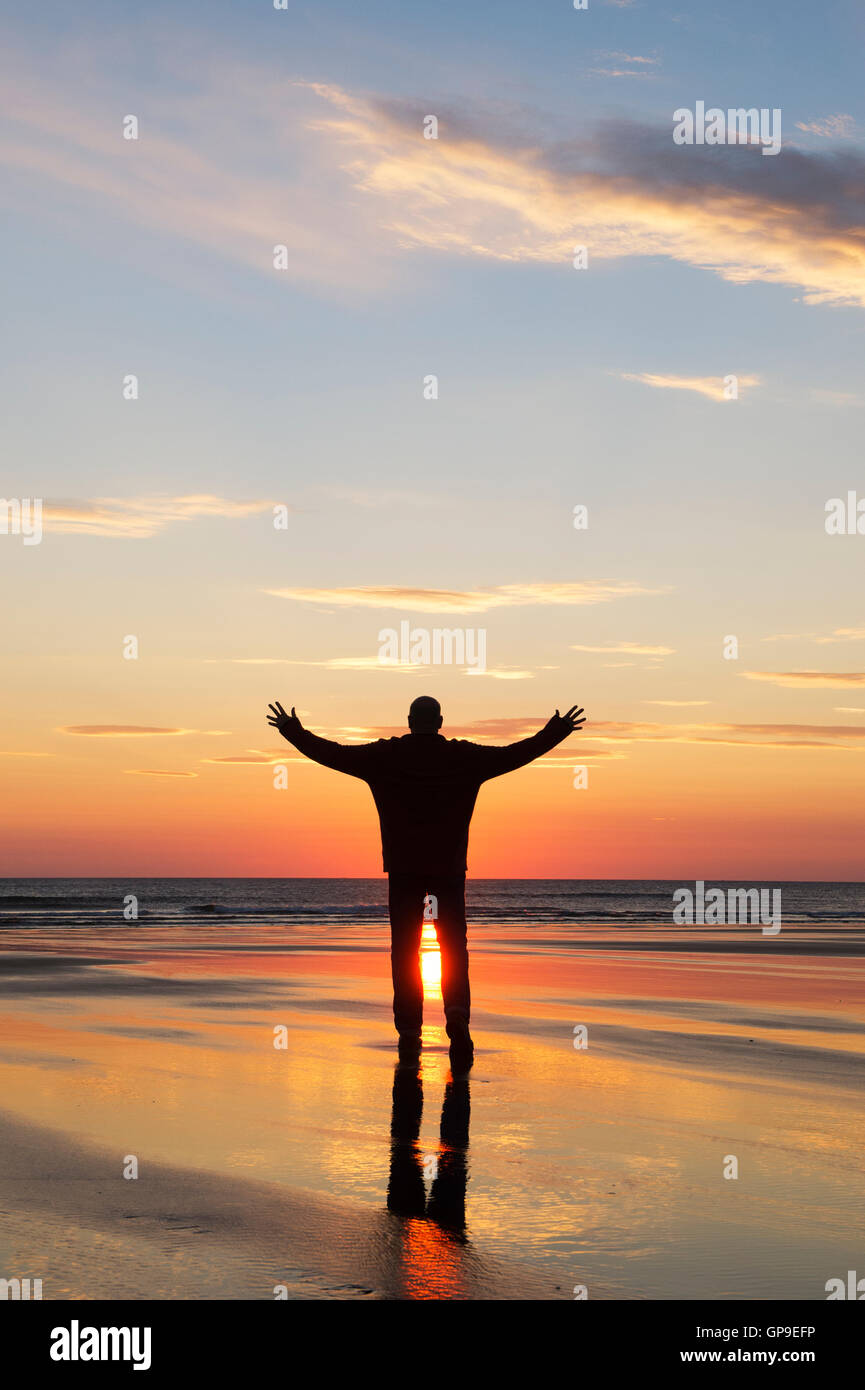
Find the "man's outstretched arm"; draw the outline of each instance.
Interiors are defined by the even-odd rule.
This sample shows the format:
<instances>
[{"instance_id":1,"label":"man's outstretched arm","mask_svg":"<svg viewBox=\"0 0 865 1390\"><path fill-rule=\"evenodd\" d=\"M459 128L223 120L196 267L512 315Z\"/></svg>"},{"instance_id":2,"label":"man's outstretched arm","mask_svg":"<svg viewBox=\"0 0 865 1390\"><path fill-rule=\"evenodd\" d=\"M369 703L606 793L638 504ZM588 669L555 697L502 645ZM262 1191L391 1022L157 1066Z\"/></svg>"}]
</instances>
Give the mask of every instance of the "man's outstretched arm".
<instances>
[{"instance_id":1,"label":"man's outstretched arm","mask_svg":"<svg viewBox=\"0 0 865 1390\"><path fill-rule=\"evenodd\" d=\"M479 770L485 780L522 767L539 757L554 747L586 722L582 708L573 705L563 716L557 710L542 730L532 736L503 747L475 746L479 755Z\"/></svg>"},{"instance_id":2,"label":"man's outstretched arm","mask_svg":"<svg viewBox=\"0 0 865 1390\"><path fill-rule=\"evenodd\" d=\"M293 707L289 716L280 704L278 701L268 706L272 713L266 721L305 756L329 768L362 778L366 776L371 767L370 752L377 744L353 745L343 745L316 735L303 727Z\"/></svg>"}]
</instances>

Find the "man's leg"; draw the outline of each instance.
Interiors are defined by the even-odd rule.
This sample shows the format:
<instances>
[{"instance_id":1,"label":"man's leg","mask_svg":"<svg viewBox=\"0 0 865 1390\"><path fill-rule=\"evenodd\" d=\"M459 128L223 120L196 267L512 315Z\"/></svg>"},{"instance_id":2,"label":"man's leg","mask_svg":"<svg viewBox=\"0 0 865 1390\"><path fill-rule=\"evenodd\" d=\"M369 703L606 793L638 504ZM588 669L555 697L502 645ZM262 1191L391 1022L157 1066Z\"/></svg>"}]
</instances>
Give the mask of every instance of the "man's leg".
<instances>
[{"instance_id":1,"label":"man's leg","mask_svg":"<svg viewBox=\"0 0 865 1390\"><path fill-rule=\"evenodd\" d=\"M429 890L438 899L438 917L436 925L442 960L442 993L448 1034L452 1039L467 1040L470 1011L469 965L467 946L467 928L465 908L465 876L433 879Z\"/></svg>"},{"instance_id":2,"label":"man's leg","mask_svg":"<svg viewBox=\"0 0 865 1390\"><path fill-rule=\"evenodd\" d=\"M424 880L416 875L392 873L389 877L389 911L391 927L391 956L394 997L393 1006L395 1026L400 1033L421 1033L423 1012L423 987L420 962L420 949L423 920L424 897L426 889Z\"/></svg>"}]
</instances>

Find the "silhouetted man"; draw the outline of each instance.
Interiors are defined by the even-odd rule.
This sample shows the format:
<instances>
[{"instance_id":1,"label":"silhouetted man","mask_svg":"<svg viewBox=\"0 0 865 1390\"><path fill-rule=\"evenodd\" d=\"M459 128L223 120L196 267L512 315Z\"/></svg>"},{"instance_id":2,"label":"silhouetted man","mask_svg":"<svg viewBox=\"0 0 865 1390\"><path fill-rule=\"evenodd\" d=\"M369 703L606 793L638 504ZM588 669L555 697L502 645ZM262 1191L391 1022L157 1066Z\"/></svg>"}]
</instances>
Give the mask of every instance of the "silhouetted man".
<instances>
[{"instance_id":1,"label":"silhouetted man","mask_svg":"<svg viewBox=\"0 0 865 1390\"><path fill-rule=\"evenodd\" d=\"M267 721L303 754L323 765L366 781L372 792L380 819L384 870L389 874L389 904L395 1024L399 1034L401 1058L411 1059L420 1049L423 1000L420 954L424 902L428 894L437 900L436 924L442 963L442 993L452 1060L463 1066L471 1063L473 1046L469 1031L470 1004L465 896L469 826L479 788L484 781L521 767L547 752L586 721L575 705L562 717L557 710L542 731L508 746L491 746L444 738L439 732L443 721L439 702L425 695L414 700L408 714L409 734L362 745L341 745L304 730L293 708L289 716L277 701Z\"/></svg>"}]
</instances>

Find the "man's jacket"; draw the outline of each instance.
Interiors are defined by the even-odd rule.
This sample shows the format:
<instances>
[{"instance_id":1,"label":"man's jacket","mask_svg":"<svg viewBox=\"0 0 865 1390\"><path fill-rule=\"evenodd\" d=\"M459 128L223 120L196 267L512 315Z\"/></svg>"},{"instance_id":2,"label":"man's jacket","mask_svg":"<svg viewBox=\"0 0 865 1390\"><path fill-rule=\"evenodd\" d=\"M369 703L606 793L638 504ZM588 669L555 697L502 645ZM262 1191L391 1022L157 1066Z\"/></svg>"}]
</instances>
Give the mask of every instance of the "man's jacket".
<instances>
[{"instance_id":1,"label":"man's jacket","mask_svg":"<svg viewBox=\"0 0 865 1390\"><path fill-rule=\"evenodd\" d=\"M363 780L370 786L380 818L384 872L394 873L421 873L457 875L466 873L469 826L480 785L487 780L526 765L562 741L570 731L555 718L536 735L506 746L490 746L434 735L407 734L362 745L341 745L304 730L290 740L304 755L325 766Z\"/></svg>"}]
</instances>

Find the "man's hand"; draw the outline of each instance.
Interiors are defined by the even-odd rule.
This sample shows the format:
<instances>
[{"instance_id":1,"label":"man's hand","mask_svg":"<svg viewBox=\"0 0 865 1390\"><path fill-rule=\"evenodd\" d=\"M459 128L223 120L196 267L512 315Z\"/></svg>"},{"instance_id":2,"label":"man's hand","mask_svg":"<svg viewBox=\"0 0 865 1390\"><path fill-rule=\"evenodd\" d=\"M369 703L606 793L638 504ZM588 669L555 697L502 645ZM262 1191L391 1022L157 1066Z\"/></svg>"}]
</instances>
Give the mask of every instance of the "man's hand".
<instances>
[{"instance_id":1,"label":"man's hand","mask_svg":"<svg viewBox=\"0 0 865 1390\"><path fill-rule=\"evenodd\" d=\"M562 739L581 727L586 722L583 709L573 706L562 716L557 709L554 715L548 722L545 728L551 731L555 730Z\"/></svg>"},{"instance_id":2,"label":"man's hand","mask_svg":"<svg viewBox=\"0 0 865 1390\"><path fill-rule=\"evenodd\" d=\"M289 716L277 700L274 704L270 704L269 708L272 712L267 721L269 725L276 728L283 737L292 742L295 736L301 732L303 727L293 707Z\"/></svg>"}]
</instances>

